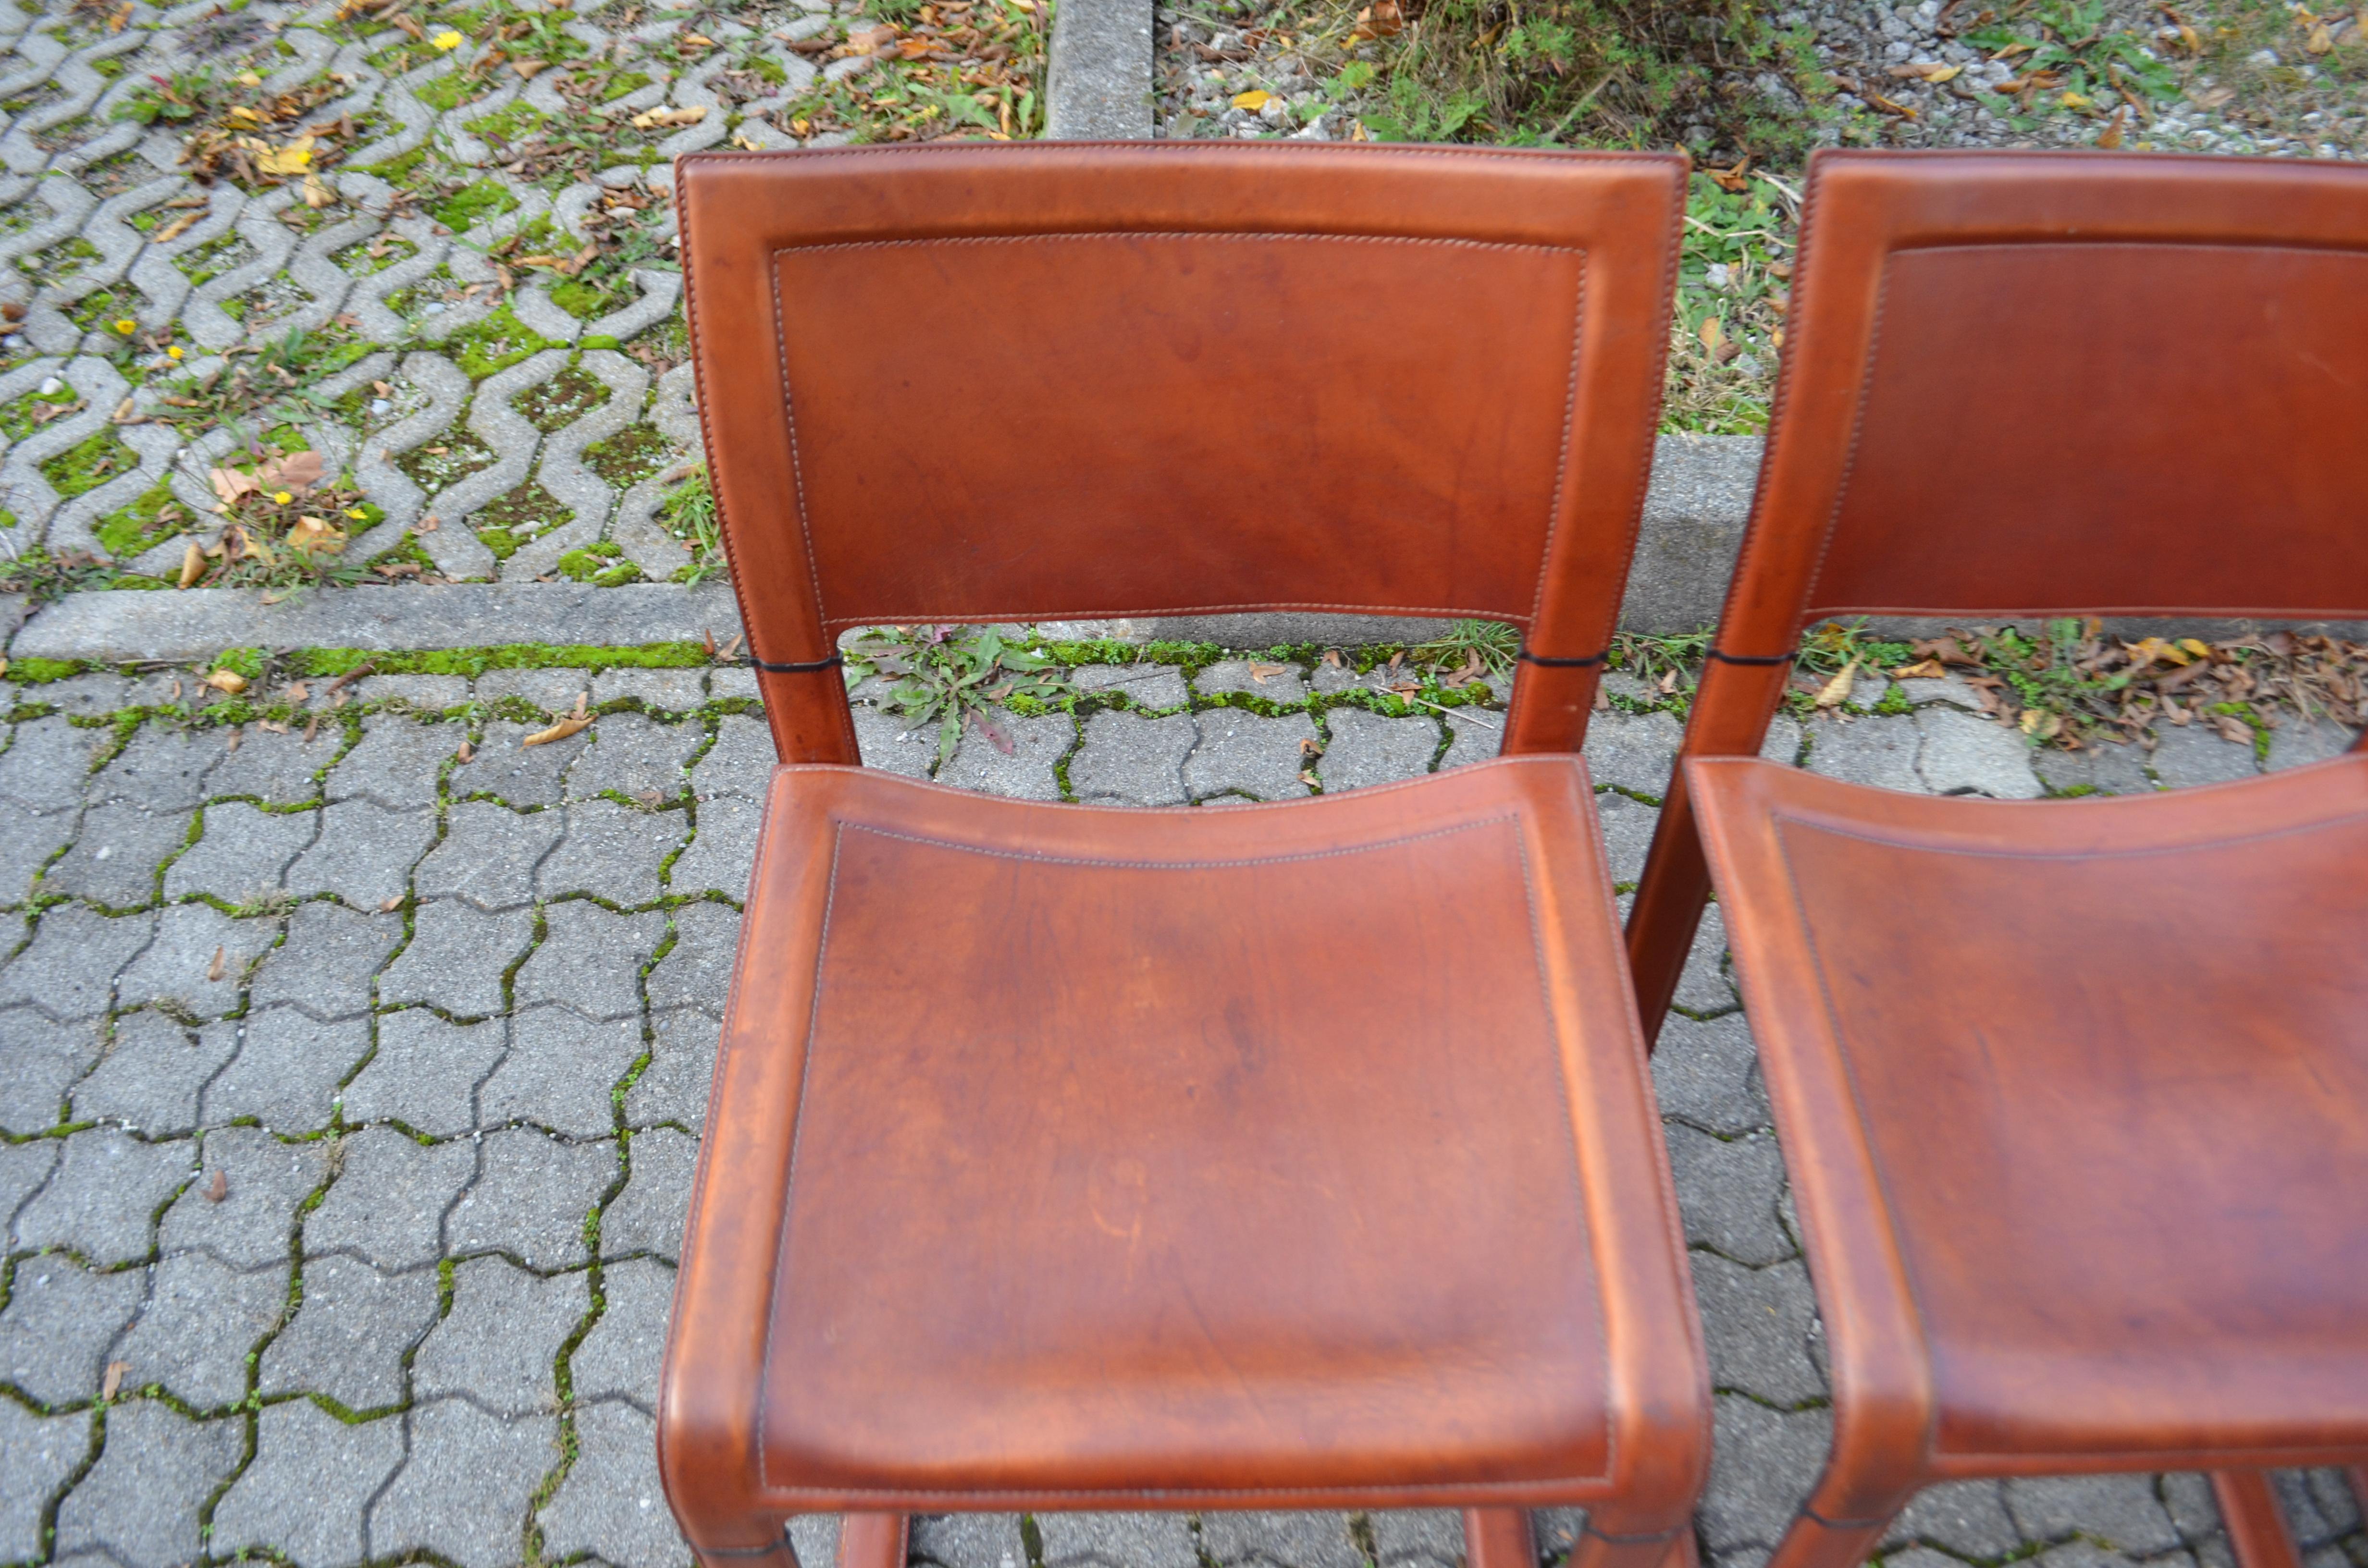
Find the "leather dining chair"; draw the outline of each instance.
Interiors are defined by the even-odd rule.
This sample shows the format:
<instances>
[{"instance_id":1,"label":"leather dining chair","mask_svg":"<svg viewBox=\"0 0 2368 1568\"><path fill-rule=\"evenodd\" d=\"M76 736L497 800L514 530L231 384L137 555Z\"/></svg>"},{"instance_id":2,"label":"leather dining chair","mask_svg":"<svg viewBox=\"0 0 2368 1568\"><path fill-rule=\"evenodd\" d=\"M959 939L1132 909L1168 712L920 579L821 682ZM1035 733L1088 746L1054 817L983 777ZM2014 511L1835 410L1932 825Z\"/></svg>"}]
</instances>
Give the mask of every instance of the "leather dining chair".
<instances>
[{"instance_id":1,"label":"leather dining chair","mask_svg":"<svg viewBox=\"0 0 2368 1568\"><path fill-rule=\"evenodd\" d=\"M1580 1568L1646 1568L1685 1546L1708 1448L1708 1379L1586 769L1577 755L1616 614L1649 471L1687 166L1679 156L1144 143L903 148L684 158L677 167L699 400L725 542L778 749L682 1256L659 1417L662 1474L677 1519L703 1562L792 1562L788 1517L837 1512L849 1568L902 1568L910 1512L1459 1506L1480 1568L1534 1568L1527 1507L1585 1504ZM1318 609L1507 619L1527 639L1500 759L1392 788L1239 809L1125 809L996 800L861 767L836 647L851 627Z\"/></svg>"},{"instance_id":2,"label":"leather dining chair","mask_svg":"<svg viewBox=\"0 0 2368 1568\"><path fill-rule=\"evenodd\" d=\"M1648 1028L1658 1019L1710 877L1715 883L1793 1186L1830 1353L1836 1436L1825 1471L1777 1551L1772 1568L1844 1568L1863 1560L1918 1488L1956 1477L2207 1469L2239 1559L2254 1568L2293 1564L2295 1554L2265 1471L2368 1460L2368 755L2351 754L2262 778L2138 798L2020 801L1927 798L1845 783L1753 758L1806 624L1839 613L1992 619L2087 613L2333 619L2368 611L2368 167L2117 153L1819 155L1810 173L1788 348L1752 517L1629 933Z\"/></svg>"}]
</instances>

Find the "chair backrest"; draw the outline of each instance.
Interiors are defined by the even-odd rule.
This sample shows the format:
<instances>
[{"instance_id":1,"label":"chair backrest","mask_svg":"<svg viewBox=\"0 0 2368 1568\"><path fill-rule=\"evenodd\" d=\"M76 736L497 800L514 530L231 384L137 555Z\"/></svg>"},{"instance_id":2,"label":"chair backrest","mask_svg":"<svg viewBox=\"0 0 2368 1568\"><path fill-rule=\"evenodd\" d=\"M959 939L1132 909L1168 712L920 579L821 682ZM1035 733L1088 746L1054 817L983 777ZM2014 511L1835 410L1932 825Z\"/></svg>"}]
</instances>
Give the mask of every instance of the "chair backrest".
<instances>
[{"instance_id":1,"label":"chair backrest","mask_svg":"<svg viewBox=\"0 0 2368 1568\"><path fill-rule=\"evenodd\" d=\"M687 156L677 165L689 318L712 483L777 744L787 760L858 761L834 654L838 633L870 624L1020 621L1293 609L1497 619L1521 626L1529 653L1508 722L1508 750L1575 749L1613 628L1650 468L1687 165L1679 155L1148 142L984 144Z\"/></svg>"},{"instance_id":2,"label":"chair backrest","mask_svg":"<svg viewBox=\"0 0 2368 1568\"><path fill-rule=\"evenodd\" d=\"M1754 507L1681 749L1685 756L1755 756L1781 698L1802 627L1827 615L2026 616L2125 613L2318 619L2368 616L2368 166L2291 161L2114 153L1821 153L1813 159L1784 357ZM1671 781L1628 930L1646 1030L1658 1028L1709 887L1680 770Z\"/></svg>"}]
</instances>

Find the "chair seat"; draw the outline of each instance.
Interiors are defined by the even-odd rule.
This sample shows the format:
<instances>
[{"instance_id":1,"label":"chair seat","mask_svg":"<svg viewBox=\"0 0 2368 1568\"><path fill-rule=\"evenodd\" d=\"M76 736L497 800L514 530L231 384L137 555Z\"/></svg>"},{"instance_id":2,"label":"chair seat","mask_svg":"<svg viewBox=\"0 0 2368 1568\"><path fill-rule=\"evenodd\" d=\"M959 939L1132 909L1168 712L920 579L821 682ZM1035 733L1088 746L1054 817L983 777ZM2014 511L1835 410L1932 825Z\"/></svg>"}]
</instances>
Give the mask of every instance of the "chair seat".
<instances>
[{"instance_id":1,"label":"chair seat","mask_svg":"<svg viewBox=\"0 0 2368 1568\"><path fill-rule=\"evenodd\" d=\"M1584 765L1561 756L1486 763L1416 783L1284 805L1152 812L1001 801L854 767L784 767L774 776L694 1199L661 1427L670 1483L786 1511L1053 1506L1290 1506L1586 1500L1696 1465L1708 1392Z\"/></svg>"},{"instance_id":2,"label":"chair seat","mask_svg":"<svg viewBox=\"0 0 2368 1568\"><path fill-rule=\"evenodd\" d=\"M1694 761L1689 768L1821 1287L1850 1307L1836 1332L1837 1379L1930 1386L1935 1467L1943 1473L2225 1453L2333 1455L2368 1450L2368 755L2235 784L2138 798L2016 803L1924 798L1850 785L1752 760ZM1896 1324L1910 1372L1884 1371L1884 1324Z\"/></svg>"}]
</instances>

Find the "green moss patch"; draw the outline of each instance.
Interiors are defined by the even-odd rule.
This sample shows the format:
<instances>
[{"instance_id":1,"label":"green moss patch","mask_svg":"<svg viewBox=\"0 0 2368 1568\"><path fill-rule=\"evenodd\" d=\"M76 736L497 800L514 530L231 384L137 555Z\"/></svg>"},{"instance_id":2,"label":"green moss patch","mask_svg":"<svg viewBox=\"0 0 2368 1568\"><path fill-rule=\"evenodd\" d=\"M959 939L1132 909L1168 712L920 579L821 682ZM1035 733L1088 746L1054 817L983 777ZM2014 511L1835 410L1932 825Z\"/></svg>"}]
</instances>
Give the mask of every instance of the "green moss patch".
<instances>
[{"instance_id":1,"label":"green moss patch","mask_svg":"<svg viewBox=\"0 0 2368 1568\"><path fill-rule=\"evenodd\" d=\"M674 448L652 425L637 424L585 449L583 460L587 468L606 483L620 490L626 489L661 471L674 456Z\"/></svg>"},{"instance_id":2,"label":"green moss patch","mask_svg":"<svg viewBox=\"0 0 2368 1568\"><path fill-rule=\"evenodd\" d=\"M510 551L500 549L488 535L498 532L508 537L513 549L573 518L573 511L535 481L530 480L486 506L475 516L478 536L505 559Z\"/></svg>"},{"instance_id":3,"label":"green moss patch","mask_svg":"<svg viewBox=\"0 0 2368 1568\"><path fill-rule=\"evenodd\" d=\"M432 218L456 233L463 233L484 222L514 210L518 204L517 198L501 182L486 178L465 187L427 209Z\"/></svg>"},{"instance_id":4,"label":"green moss patch","mask_svg":"<svg viewBox=\"0 0 2368 1568\"><path fill-rule=\"evenodd\" d=\"M377 653L355 649L310 649L290 655L290 665L303 676L317 678L344 675L368 663L380 674L457 675L473 678L495 668L566 668L573 669L701 667L712 662L701 643L681 642L634 647L611 647L524 643L421 652ZM18 666L11 665L10 676L16 678Z\"/></svg>"},{"instance_id":5,"label":"green moss patch","mask_svg":"<svg viewBox=\"0 0 2368 1568\"><path fill-rule=\"evenodd\" d=\"M174 498L169 483L159 483L129 506L100 520L94 528L96 538L113 558L125 559L138 555L163 540L186 530L194 520Z\"/></svg>"},{"instance_id":6,"label":"green moss patch","mask_svg":"<svg viewBox=\"0 0 2368 1568\"><path fill-rule=\"evenodd\" d=\"M609 394L607 386L578 365L573 365L549 381L526 391L514 400L514 406L541 433L553 433L605 403Z\"/></svg>"},{"instance_id":7,"label":"green moss patch","mask_svg":"<svg viewBox=\"0 0 2368 1568\"><path fill-rule=\"evenodd\" d=\"M496 453L463 428L456 427L447 432L442 439L404 453L395 460L397 466L418 484L431 494L495 462Z\"/></svg>"},{"instance_id":8,"label":"green moss patch","mask_svg":"<svg viewBox=\"0 0 2368 1568\"><path fill-rule=\"evenodd\" d=\"M480 381L554 345L519 321L507 302L483 321L452 335L445 343L447 352L472 381Z\"/></svg>"},{"instance_id":9,"label":"green moss patch","mask_svg":"<svg viewBox=\"0 0 2368 1568\"><path fill-rule=\"evenodd\" d=\"M40 464L40 471L63 500L83 494L136 465L137 457L118 439L112 426L97 431L77 445Z\"/></svg>"}]
</instances>

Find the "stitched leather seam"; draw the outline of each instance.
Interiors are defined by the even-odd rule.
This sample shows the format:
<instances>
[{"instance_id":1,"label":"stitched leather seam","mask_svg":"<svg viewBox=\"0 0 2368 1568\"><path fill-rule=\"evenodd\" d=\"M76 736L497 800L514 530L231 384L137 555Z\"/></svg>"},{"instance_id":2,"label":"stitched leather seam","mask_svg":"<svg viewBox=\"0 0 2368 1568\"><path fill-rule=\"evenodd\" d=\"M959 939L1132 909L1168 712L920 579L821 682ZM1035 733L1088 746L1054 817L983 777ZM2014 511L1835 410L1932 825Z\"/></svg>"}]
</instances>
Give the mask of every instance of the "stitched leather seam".
<instances>
[{"instance_id":1,"label":"stitched leather seam","mask_svg":"<svg viewBox=\"0 0 2368 1568\"><path fill-rule=\"evenodd\" d=\"M825 614L820 574L812 540L796 425L795 400L787 351L788 326L780 290L779 266L770 268L775 313L775 332L780 376L785 429L788 435L801 540L808 562L809 582L818 623L825 629L832 624Z\"/></svg>"},{"instance_id":2,"label":"stitched leather seam","mask_svg":"<svg viewBox=\"0 0 2368 1568\"><path fill-rule=\"evenodd\" d=\"M1795 641L1805 607L1813 599L1838 528L1839 517L1846 501L1860 451L1865 416L1871 398L1892 276L1891 264L1895 252L1885 251L1863 360L1848 449L1818 548L1806 576L1801 585L1792 615Z\"/></svg>"},{"instance_id":3,"label":"stitched leather seam","mask_svg":"<svg viewBox=\"0 0 2368 1568\"><path fill-rule=\"evenodd\" d=\"M812 999L803 1056L787 1174L784 1185L772 1278L777 1290L786 1258L796 1187L798 1159L803 1146L807 1096L823 996L825 971L834 913L844 824L835 824L831 855L831 871L816 947ZM779 1319L778 1301L768 1290L757 1400L755 1415L757 1473L760 1486L770 1469L767 1452L771 1380L761 1373L773 1365L773 1335Z\"/></svg>"},{"instance_id":4,"label":"stitched leather seam","mask_svg":"<svg viewBox=\"0 0 2368 1568\"><path fill-rule=\"evenodd\" d=\"M1383 1500L1398 1497L1435 1497L1450 1503L1461 1498L1530 1494L1542 1488L1557 1488L1608 1482L1611 1471L1597 1474L1545 1477L1510 1482L1433 1483L1247 1488L1192 1488L1025 1489L913 1490L904 1489L767 1485L763 1494L768 1497L840 1498L888 1504L975 1500L1030 1499L1042 1503L1293 1496L1320 1496Z\"/></svg>"},{"instance_id":5,"label":"stitched leather seam","mask_svg":"<svg viewBox=\"0 0 2368 1568\"><path fill-rule=\"evenodd\" d=\"M1401 144L1385 145L1337 143L1322 156L1336 157L1353 145L1355 157L1377 160L1397 157L1444 157L1463 159L1577 162L1565 153L1561 158L1534 150L1491 150L1461 146ZM976 148L905 143L799 151L799 162L807 164L894 152L898 156L941 155L965 151L975 153ZM1056 143L1065 151L1091 150L1099 153L1209 156L1191 143L1162 141L1082 142ZM702 152L679 155L677 163L707 164L779 162L779 153ZM1666 161L1666 154L1586 154L1586 161L1613 165ZM2279 160L2281 166L2292 166L2287 161Z\"/></svg>"},{"instance_id":6,"label":"stitched leather seam","mask_svg":"<svg viewBox=\"0 0 2368 1568\"><path fill-rule=\"evenodd\" d=\"M1304 241L1415 245L1438 245L1493 251L1535 251L1586 256L1586 247L1534 242L1481 240L1464 237L1296 231L1078 229L1047 231L1011 234L948 234L894 239L825 242L775 247L772 254L777 266L784 256L943 244L962 245L1018 244L1042 242L1149 239L1232 242Z\"/></svg>"},{"instance_id":7,"label":"stitched leather seam","mask_svg":"<svg viewBox=\"0 0 2368 1568\"><path fill-rule=\"evenodd\" d=\"M1148 807L1064 801L1019 801L982 796L974 790L867 768L868 778L898 789L915 789L961 798L973 804L1017 805L1030 811L1054 810L1065 812L1095 812L1137 819L1158 815L1268 812L1325 807L1335 810L1347 796L1317 796L1274 801L1229 801L1220 807L1191 805ZM1354 797L1360 800L1394 792L1440 786L1451 778L1500 767L1569 767L1574 754L1559 753L1491 757L1444 772L1355 789ZM781 764L777 771L856 771L856 765L809 763Z\"/></svg>"},{"instance_id":8,"label":"stitched leather seam","mask_svg":"<svg viewBox=\"0 0 2368 1568\"><path fill-rule=\"evenodd\" d=\"M1044 620L1150 618L1283 610L1327 611L1372 615L1400 615L1437 619L1481 619L1504 621L1528 628L1530 616L1494 608L1382 605L1317 601L1259 601L1256 602L1162 607L1110 607L1082 610L1036 608L964 610L952 615L910 609L878 612L867 616L833 618L824 622L825 627L856 628L951 619L963 624L995 622L1033 622Z\"/></svg>"},{"instance_id":9,"label":"stitched leather seam","mask_svg":"<svg viewBox=\"0 0 2368 1568\"><path fill-rule=\"evenodd\" d=\"M1579 251L1580 277L1572 302L1571 344L1554 486L1550 500L1545 531L1530 622L1534 626L1543 610L1565 496L1567 493L1574 434L1576 402L1582 361L1582 336L1588 280L1585 251Z\"/></svg>"},{"instance_id":10,"label":"stitched leather seam","mask_svg":"<svg viewBox=\"0 0 2368 1568\"><path fill-rule=\"evenodd\" d=\"M929 847L1002 859L1049 865L1140 870L1199 871L1290 864L1327 859L1398 847L1493 825L1522 820L1519 812L1507 812L1443 827L1336 849L1281 855L1172 861L1125 860L1096 857L1073 857L991 848L852 822L841 823L840 827Z\"/></svg>"},{"instance_id":11,"label":"stitched leather seam","mask_svg":"<svg viewBox=\"0 0 2368 1568\"><path fill-rule=\"evenodd\" d=\"M1782 810L1770 812L1771 822L1883 847L1959 858L2058 864L2107 863L2262 845L2321 831L2354 826L2368 819L2368 807L2337 816L2247 835L2163 846L2078 851L2023 851L1937 845L1890 837L1841 826ZM2026 801L2009 803L2058 811L2112 809L2108 802ZM2264 779L2230 781L2217 788L2243 789L2260 786ZM2133 801L2160 800L2158 795L2128 798Z\"/></svg>"}]
</instances>

